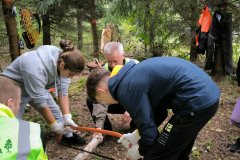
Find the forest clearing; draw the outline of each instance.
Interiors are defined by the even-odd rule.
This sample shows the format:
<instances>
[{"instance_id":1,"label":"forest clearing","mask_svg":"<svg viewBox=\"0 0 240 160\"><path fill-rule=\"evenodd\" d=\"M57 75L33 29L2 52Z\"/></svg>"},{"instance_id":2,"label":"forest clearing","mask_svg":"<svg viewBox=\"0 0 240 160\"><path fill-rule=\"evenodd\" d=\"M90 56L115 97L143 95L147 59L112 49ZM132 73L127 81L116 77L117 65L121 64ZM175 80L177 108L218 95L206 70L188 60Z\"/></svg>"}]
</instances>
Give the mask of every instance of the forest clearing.
<instances>
[{"instance_id":1,"label":"forest clearing","mask_svg":"<svg viewBox=\"0 0 240 160\"><path fill-rule=\"evenodd\" d=\"M177 0L139 0L81 0L2 0L0 11L0 127L0 160L14 159L73 160L79 160L79 156L82 152L87 160L100 160L111 159L115 160L152 159L231 160L240 160L240 128L234 125L240 125L240 116L233 120L231 116L235 106L235 115L240 105L240 98L240 0ZM95 138L93 143L93 135L100 134L84 131L73 132L71 128L65 126L78 127L85 127L93 129L102 129L117 132L119 137L110 136L103 136L104 144ZM236 124L230 124L231 119Z\"/></svg>"}]
</instances>

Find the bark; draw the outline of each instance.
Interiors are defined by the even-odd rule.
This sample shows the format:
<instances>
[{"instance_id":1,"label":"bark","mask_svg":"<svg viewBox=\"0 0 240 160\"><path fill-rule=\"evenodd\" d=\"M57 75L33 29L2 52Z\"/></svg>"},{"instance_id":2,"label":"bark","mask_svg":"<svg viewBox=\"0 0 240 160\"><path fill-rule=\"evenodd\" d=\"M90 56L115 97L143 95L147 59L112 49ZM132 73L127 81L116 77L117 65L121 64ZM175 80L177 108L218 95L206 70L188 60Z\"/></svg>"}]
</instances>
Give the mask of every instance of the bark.
<instances>
[{"instance_id":1,"label":"bark","mask_svg":"<svg viewBox=\"0 0 240 160\"><path fill-rule=\"evenodd\" d=\"M42 16L42 20L43 24L42 28L43 30L43 45L51 45L51 38L50 25L50 21L48 13L46 13L46 14Z\"/></svg>"},{"instance_id":2,"label":"bark","mask_svg":"<svg viewBox=\"0 0 240 160\"><path fill-rule=\"evenodd\" d=\"M83 9L78 9L77 12L77 24L78 28L77 26L78 30L78 50L82 50L83 46L83 25L82 25L84 13L83 15Z\"/></svg>"},{"instance_id":3,"label":"bark","mask_svg":"<svg viewBox=\"0 0 240 160\"><path fill-rule=\"evenodd\" d=\"M100 142L100 139L98 135L96 135L92 140L84 149L85 150L89 152L92 152ZM86 158L88 158L86 157L90 154L86 152L81 152L83 153L79 153L74 159L75 160L82 160Z\"/></svg>"},{"instance_id":4,"label":"bark","mask_svg":"<svg viewBox=\"0 0 240 160\"><path fill-rule=\"evenodd\" d=\"M89 0L90 6L90 10L91 22L92 34L93 38L94 54L94 58L99 58L99 54L98 49L99 51L98 46L98 42L97 29L96 24L95 9L94 0Z\"/></svg>"},{"instance_id":5,"label":"bark","mask_svg":"<svg viewBox=\"0 0 240 160\"><path fill-rule=\"evenodd\" d=\"M214 75L224 75L225 71L224 62L223 50L222 49L223 47L221 38L220 37L217 41L216 39L215 45L214 60L213 68L211 74Z\"/></svg>"},{"instance_id":6,"label":"bark","mask_svg":"<svg viewBox=\"0 0 240 160\"><path fill-rule=\"evenodd\" d=\"M223 48L222 39L220 35L217 41L216 39L215 45L214 60L213 68L211 74L217 76L215 75L220 76L224 76L225 74L225 68L224 61ZM219 0L219 5L217 6L217 10L221 13L228 13L227 4L227 0Z\"/></svg>"},{"instance_id":7,"label":"bark","mask_svg":"<svg viewBox=\"0 0 240 160\"><path fill-rule=\"evenodd\" d=\"M193 61L199 61L199 56L196 52L196 40L195 36L196 36L195 30L196 29L191 26L191 33L190 37L191 35L190 52L190 60ZM195 11L197 6L196 5L192 5L191 8L191 24L195 24L192 26L197 26L198 20L196 17L195 13L197 12Z\"/></svg>"},{"instance_id":8,"label":"bark","mask_svg":"<svg viewBox=\"0 0 240 160\"><path fill-rule=\"evenodd\" d=\"M20 52L18 44L18 36L17 25L14 16L11 14L12 10L12 5L11 7L12 2L10 1L6 1L2 0L2 5L3 11L5 22L6 27L7 31L7 34L9 38L9 42L11 57L12 61L14 61L20 54Z\"/></svg>"},{"instance_id":9,"label":"bark","mask_svg":"<svg viewBox=\"0 0 240 160\"><path fill-rule=\"evenodd\" d=\"M190 51L190 61L199 61L199 57L197 53L196 52L196 38L192 38L191 42Z\"/></svg>"}]
</instances>

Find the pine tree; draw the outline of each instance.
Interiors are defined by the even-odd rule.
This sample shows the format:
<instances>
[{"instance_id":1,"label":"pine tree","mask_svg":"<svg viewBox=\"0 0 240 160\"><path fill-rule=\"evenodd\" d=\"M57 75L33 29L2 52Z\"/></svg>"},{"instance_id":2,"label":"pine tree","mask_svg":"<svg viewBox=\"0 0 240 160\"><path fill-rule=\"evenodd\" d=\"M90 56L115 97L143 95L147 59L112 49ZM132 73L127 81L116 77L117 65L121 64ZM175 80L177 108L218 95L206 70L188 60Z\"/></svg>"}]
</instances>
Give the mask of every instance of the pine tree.
<instances>
[{"instance_id":1,"label":"pine tree","mask_svg":"<svg viewBox=\"0 0 240 160\"><path fill-rule=\"evenodd\" d=\"M9 153L9 149L12 148L12 141L9 139L8 139L5 144L4 149L5 147L8 151Z\"/></svg>"}]
</instances>

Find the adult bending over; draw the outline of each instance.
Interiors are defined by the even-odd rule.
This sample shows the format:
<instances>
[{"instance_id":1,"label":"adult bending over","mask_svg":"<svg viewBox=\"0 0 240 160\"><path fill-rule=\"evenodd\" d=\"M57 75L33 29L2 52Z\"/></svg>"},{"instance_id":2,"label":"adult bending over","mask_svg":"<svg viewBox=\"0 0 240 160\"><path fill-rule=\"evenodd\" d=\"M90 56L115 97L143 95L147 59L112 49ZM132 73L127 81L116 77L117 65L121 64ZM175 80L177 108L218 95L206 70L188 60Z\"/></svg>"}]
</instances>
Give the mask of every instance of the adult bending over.
<instances>
[{"instance_id":1,"label":"adult bending over","mask_svg":"<svg viewBox=\"0 0 240 160\"><path fill-rule=\"evenodd\" d=\"M56 47L48 45L41 46L36 50L28 52L20 56L9 65L0 75L7 77L15 81L20 87L22 91L20 107L17 117L18 119L22 119L25 107L28 103L37 110L38 110L43 117L49 125L55 132L59 134L63 134L62 139L63 142L68 143L79 145L83 145L86 143L84 139L73 133L74 131L70 127L64 128L64 125L77 126L73 121L69 109L68 87L70 83L70 78L81 73L84 69L85 65L84 57L80 51L74 49L69 40L61 40L60 45L62 51ZM55 92L59 99L61 111L47 89L56 88Z\"/></svg>"},{"instance_id":2,"label":"adult bending over","mask_svg":"<svg viewBox=\"0 0 240 160\"><path fill-rule=\"evenodd\" d=\"M130 62L122 66L115 66L112 73L102 68L98 68L91 71L86 80L87 90L88 97L94 100L101 101L110 104L120 103L130 115L138 129L131 134L124 134L119 141L127 148L130 155L133 159L138 159L143 157L147 160L185 160L189 159L189 155L197 135L207 122L213 117L217 110L219 103L220 89L204 71L192 63L179 58L167 57L150 58L138 64ZM172 109L174 114L165 126L160 134L158 130L159 113L165 108ZM133 145L129 149L129 143Z\"/></svg>"}]
</instances>

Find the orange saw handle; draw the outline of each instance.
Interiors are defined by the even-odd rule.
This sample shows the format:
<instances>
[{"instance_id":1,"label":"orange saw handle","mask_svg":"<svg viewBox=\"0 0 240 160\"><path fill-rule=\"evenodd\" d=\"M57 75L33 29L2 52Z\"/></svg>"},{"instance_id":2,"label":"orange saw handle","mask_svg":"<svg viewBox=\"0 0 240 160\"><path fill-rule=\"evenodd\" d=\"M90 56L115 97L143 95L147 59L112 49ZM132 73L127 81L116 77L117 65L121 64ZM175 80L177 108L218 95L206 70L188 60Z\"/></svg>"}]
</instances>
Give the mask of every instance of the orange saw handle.
<instances>
[{"instance_id":1,"label":"orange saw handle","mask_svg":"<svg viewBox=\"0 0 240 160\"><path fill-rule=\"evenodd\" d=\"M92 128L84 127L76 127L70 126L71 129L76 130L82 131L95 132L104 134L120 138L122 137L122 133L121 135L120 133L106 130ZM57 143L61 143L60 142L61 135L59 133L57 136ZM132 144L129 144L130 149L132 146Z\"/></svg>"}]
</instances>

